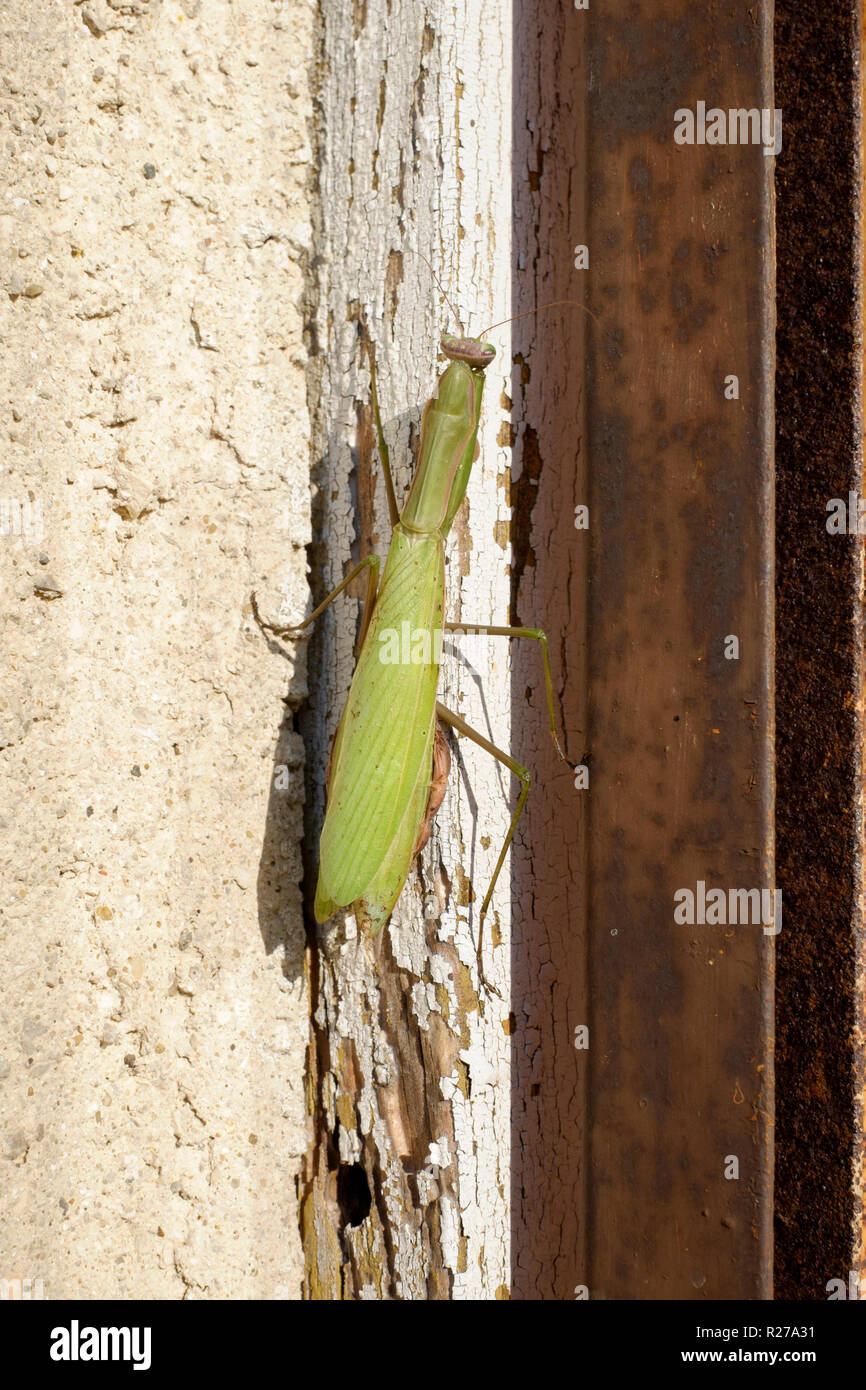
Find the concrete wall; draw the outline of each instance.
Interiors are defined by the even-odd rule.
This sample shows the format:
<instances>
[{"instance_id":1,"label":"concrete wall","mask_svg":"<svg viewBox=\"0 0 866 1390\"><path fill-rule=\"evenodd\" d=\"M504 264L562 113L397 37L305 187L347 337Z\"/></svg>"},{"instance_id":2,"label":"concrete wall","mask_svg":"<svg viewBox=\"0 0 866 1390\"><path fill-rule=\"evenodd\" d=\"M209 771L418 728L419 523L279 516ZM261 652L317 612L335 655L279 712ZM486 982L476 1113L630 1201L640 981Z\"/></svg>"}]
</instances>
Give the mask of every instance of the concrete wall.
<instances>
[{"instance_id":1,"label":"concrete wall","mask_svg":"<svg viewBox=\"0 0 866 1390\"><path fill-rule=\"evenodd\" d=\"M255 625L249 595L257 588L265 611L304 611L309 530L309 433L302 326L310 229L310 103L307 80L315 11L301 0L86 0L12 0L0 7L3 137L0 185L0 466L0 553L4 655L0 689L3 866L0 1029L0 1277L42 1280L45 1297L297 1297L301 1277L293 1176L305 1141L302 1089L307 1020L300 912L301 743L290 727L306 678Z\"/></svg>"}]
</instances>

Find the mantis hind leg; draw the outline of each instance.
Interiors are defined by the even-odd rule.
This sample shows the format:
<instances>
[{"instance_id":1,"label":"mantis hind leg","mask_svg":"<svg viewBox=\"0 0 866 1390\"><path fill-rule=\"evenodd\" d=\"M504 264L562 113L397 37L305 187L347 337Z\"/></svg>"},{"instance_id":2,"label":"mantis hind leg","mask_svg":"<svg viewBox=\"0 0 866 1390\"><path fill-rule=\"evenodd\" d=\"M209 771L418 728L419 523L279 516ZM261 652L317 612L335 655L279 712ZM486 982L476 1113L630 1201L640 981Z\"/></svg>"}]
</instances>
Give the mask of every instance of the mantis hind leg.
<instances>
[{"instance_id":1,"label":"mantis hind leg","mask_svg":"<svg viewBox=\"0 0 866 1390\"><path fill-rule=\"evenodd\" d=\"M459 734L465 736L511 770L523 784L508 831L502 845L492 877L480 911L477 950L479 976L485 983L482 966L482 942L483 924L494 889L513 838L528 795L531 783L531 773L509 755L471 727L458 715L437 701L436 710L437 716L441 722L451 727Z\"/></svg>"},{"instance_id":2,"label":"mantis hind leg","mask_svg":"<svg viewBox=\"0 0 866 1390\"><path fill-rule=\"evenodd\" d=\"M542 653L550 730L558 755L565 762L565 757L557 737L548 642L547 637L543 630L523 627L445 622L443 626L446 631L530 639L540 643Z\"/></svg>"}]
</instances>

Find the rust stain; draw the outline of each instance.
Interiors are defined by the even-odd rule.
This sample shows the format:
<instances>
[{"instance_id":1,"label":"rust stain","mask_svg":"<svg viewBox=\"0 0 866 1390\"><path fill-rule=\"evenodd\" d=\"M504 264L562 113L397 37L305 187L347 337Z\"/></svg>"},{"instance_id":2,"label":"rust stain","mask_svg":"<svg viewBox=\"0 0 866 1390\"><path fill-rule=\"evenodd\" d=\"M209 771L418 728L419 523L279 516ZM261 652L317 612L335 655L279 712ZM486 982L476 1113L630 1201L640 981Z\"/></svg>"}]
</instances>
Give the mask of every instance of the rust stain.
<instances>
[{"instance_id":1,"label":"rust stain","mask_svg":"<svg viewBox=\"0 0 866 1390\"><path fill-rule=\"evenodd\" d=\"M536 503L542 466L537 431L527 423L521 433L521 470L519 478L511 481L510 496L512 509L511 526L511 539L512 549L510 619L513 624L519 625L519 592L525 569L536 566L536 558L532 542L533 512Z\"/></svg>"}]
</instances>

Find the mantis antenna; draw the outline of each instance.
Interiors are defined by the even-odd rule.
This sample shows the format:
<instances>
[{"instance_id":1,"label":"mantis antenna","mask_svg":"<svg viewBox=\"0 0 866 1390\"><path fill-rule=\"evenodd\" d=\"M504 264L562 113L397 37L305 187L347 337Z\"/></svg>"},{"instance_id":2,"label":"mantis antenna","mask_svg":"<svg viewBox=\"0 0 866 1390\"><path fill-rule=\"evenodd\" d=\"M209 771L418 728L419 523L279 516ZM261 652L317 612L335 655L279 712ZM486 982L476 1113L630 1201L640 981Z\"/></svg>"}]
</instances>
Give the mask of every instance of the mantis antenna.
<instances>
[{"instance_id":1,"label":"mantis antenna","mask_svg":"<svg viewBox=\"0 0 866 1390\"><path fill-rule=\"evenodd\" d=\"M573 299L561 299L545 303L493 324L483 330L479 337L484 338L495 329L527 316L543 312L554 307L569 305L579 308L589 315L595 322L599 322L597 316L585 305Z\"/></svg>"},{"instance_id":2,"label":"mantis antenna","mask_svg":"<svg viewBox=\"0 0 866 1390\"><path fill-rule=\"evenodd\" d=\"M460 317L445 290L430 261L420 252L411 248L405 248L408 253L418 256L427 266L432 276L448 306L460 331L461 337L465 335L465 331Z\"/></svg>"}]
</instances>

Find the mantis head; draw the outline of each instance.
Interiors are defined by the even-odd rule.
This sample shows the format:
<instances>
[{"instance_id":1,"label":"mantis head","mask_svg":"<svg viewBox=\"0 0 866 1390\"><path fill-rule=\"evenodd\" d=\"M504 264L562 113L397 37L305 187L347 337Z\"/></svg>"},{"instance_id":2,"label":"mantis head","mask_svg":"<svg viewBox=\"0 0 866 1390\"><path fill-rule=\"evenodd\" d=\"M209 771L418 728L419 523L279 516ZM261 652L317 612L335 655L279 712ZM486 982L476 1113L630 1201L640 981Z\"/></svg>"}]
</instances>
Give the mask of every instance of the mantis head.
<instances>
[{"instance_id":1,"label":"mantis head","mask_svg":"<svg viewBox=\"0 0 866 1390\"><path fill-rule=\"evenodd\" d=\"M441 351L449 360L466 362L470 367L482 370L486 369L494 359L496 351L493 345L476 338L446 334L440 340Z\"/></svg>"}]
</instances>

